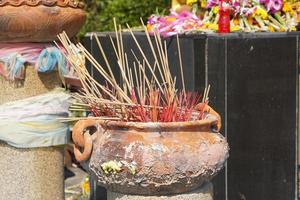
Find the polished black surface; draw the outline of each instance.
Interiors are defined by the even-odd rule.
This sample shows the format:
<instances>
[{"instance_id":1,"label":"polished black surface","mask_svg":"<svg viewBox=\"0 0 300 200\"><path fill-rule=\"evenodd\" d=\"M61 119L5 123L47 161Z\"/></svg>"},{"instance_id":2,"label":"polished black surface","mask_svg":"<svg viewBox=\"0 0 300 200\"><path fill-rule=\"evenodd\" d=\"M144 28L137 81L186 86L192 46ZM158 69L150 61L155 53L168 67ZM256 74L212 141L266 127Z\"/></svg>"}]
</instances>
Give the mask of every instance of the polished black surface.
<instances>
[{"instance_id":1,"label":"polished black surface","mask_svg":"<svg viewBox=\"0 0 300 200\"><path fill-rule=\"evenodd\" d=\"M273 199L282 200L295 199L296 143L297 139L296 135L297 113L297 60L296 56L297 48L297 38L293 37L275 38L253 38L245 40L235 39L231 39L227 41L227 93L225 97L227 100L227 136L231 149L231 153L228 163L228 193L229 199Z\"/></svg>"},{"instance_id":2,"label":"polished black surface","mask_svg":"<svg viewBox=\"0 0 300 200\"><path fill-rule=\"evenodd\" d=\"M205 65L206 71L205 76L206 74L206 84L211 84L211 89L209 95L209 104L221 115L222 119L222 127L220 132L225 136L225 121L226 117L225 112L225 94L224 92L226 87L225 80L226 72L225 61L226 63L225 56L225 43L223 38L206 38L206 61ZM214 196L216 200L222 200L226 199L226 167L212 180L214 187ZM231 149L230 152L231 155Z\"/></svg>"},{"instance_id":3,"label":"polished black surface","mask_svg":"<svg viewBox=\"0 0 300 200\"><path fill-rule=\"evenodd\" d=\"M227 137L231 149L227 166L213 179L215 200L288 200L296 199L296 168L297 164L296 149L298 118L298 85L299 49L299 32L293 33L275 33L195 35L181 36L180 40L187 90L203 91L204 86L211 85L210 98L210 103L222 116L222 128L221 133ZM178 55L176 37L165 40L168 47L169 62L173 69L179 69ZM154 61L144 33L137 33L137 38L151 63ZM132 48L137 53L136 46L129 34L124 33L124 48L129 56L129 61L133 60L130 54ZM94 38L86 37L84 43L101 62L97 45ZM109 59L114 60L113 52L109 43L105 43L105 51L109 51ZM107 35L115 36L109 33L100 33L99 38L105 42L109 42ZM172 70L175 76L180 77L179 70ZM116 63L111 66L118 74ZM137 55L140 59L142 55Z\"/></svg>"}]
</instances>

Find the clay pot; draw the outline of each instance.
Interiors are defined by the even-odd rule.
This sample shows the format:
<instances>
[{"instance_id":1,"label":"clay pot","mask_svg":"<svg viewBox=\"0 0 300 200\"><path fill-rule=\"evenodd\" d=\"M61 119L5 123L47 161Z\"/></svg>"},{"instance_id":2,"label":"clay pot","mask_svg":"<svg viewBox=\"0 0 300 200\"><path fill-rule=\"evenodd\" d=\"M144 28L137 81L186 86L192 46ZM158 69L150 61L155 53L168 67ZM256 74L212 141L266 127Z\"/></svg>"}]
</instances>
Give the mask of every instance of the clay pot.
<instances>
[{"instance_id":1,"label":"clay pot","mask_svg":"<svg viewBox=\"0 0 300 200\"><path fill-rule=\"evenodd\" d=\"M0 0L0 42L49 42L57 39L55 36L65 30L69 37L73 37L80 29L85 22L86 15L82 5L74 0Z\"/></svg>"},{"instance_id":2,"label":"clay pot","mask_svg":"<svg viewBox=\"0 0 300 200\"><path fill-rule=\"evenodd\" d=\"M181 193L187 192L199 187L203 183L212 179L223 166L228 156L229 148L225 138L219 132L218 117L210 113L207 114L204 120L185 122L157 123L142 123L128 122L102 121L90 119L80 121L74 126L72 136L75 143L74 150L76 159L82 162L90 158L88 166L92 175L98 183L111 191L128 194L145 195L163 195ZM97 131L93 134L89 134L88 127L96 127Z\"/></svg>"}]
</instances>

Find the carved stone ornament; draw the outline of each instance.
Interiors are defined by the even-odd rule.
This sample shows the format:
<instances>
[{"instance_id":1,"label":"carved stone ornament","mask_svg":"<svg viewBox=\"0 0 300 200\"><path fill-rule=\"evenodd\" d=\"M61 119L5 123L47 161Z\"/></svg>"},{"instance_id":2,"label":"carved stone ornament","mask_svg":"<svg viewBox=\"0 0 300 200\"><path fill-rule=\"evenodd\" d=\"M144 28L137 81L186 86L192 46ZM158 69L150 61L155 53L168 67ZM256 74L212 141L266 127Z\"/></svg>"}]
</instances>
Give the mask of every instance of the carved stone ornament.
<instances>
[{"instance_id":1,"label":"carved stone ornament","mask_svg":"<svg viewBox=\"0 0 300 200\"><path fill-rule=\"evenodd\" d=\"M63 31L67 31L66 32L70 38L77 34L85 22L86 16L83 4L74 0L0 0L0 42L49 42L57 39L56 36Z\"/></svg>"}]
</instances>

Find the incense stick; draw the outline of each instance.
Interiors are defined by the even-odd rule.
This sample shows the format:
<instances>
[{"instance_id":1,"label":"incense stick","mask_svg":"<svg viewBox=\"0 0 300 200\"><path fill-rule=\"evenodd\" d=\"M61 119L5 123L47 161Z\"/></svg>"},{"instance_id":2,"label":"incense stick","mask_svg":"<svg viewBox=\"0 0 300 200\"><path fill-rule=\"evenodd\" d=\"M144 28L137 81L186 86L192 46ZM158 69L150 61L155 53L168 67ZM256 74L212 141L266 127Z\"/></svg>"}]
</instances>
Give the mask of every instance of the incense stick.
<instances>
[{"instance_id":1,"label":"incense stick","mask_svg":"<svg viewBox=\"0 0 300 200\"><path fill-rule=\"evenodd\" d=\"M143 59L139 60L136 53L131 48L131 53L134 59L134 63L129 63L128 54L124 51L124 47L121 27L114 24L116 41L109 37L114 52L117 59L117 63L120 70L122 82L118 83L113 72L100 40L96 34L91 35L95 38L106 67L105 69L86 49L81 43L74 45L65 33L61 33L58 37L62 45L66 50L64 54L73 67L79 78L82 83L83 88L81 92L72 96L80 103L75 103L70 107L70 111L85 111L92 112L95 117L101 117L109 120L136 121L159 121L163 122L199 119L202 114L194 111L193 110L198 102L197 94L189 93L186 92L180 43L177 35L177 45L181 80L183 89L179 92L176 88L176 76L172 76L168 60L168 52L166 40L162 41L161 36L155 32L153 41L144 24L143 25L149 46L154 59L154 63L150 64L149 60L130 27L128 26L129 32L142 58ZM85 67L85 63L80 55L82 55L88 60L106 82L106 85L102 85L93 78ZM202 101L207 104L210 85L205 88ZM71 121L79 119L75 117L68 119ZM149 76L146 75L150 72ZM198 117L193 116L198 115Z\"/></svg>"}]
</instances>

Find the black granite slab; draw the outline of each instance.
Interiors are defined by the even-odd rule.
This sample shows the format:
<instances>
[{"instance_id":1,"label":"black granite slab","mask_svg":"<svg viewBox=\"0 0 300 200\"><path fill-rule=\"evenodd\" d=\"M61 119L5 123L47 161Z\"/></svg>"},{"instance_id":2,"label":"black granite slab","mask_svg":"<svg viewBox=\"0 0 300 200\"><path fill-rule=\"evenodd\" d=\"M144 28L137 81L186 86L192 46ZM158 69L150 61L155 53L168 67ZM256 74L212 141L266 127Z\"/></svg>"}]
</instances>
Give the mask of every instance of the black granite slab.
<instances>
[{"instance_id":1,"label":"black granite slab","mask_svg":"<svg viewBox=\"0 0 300 200\"><path fill-rule=\"evenodd\" d=\"M240 34L236 33L230 34L190 35L180 36L180 40L186 83L188 90L202 90L206 85L211 84L210 103L222 116L222 128L221 133L227 137L231 149L226 168L213 179L215 200L290 200L297 198L297 160L298 94L299 42L299 32L291 33L258 33ZM176 37L166 39L170 65L175 69L179 67ZM154 61L144 33L135 33L151 63ZM102 33L97 35L104 44L105 50L109 52L109 59L114 60L113 52L107 35L114 35L110 33ZM84 43L102 63L95 40L87 36ZM130 53L132 48L136 52L136 47L128 32L123 35L125 52ZM173 70L174 75L180 78L180 71ZM112 65L118 75L116 63ZM129 61L134 60L129 54ZM97 74L93 73L97 79Z\"/></svg>"},{"instance_id":2,"label":"black granite slab","mask_svg":"<svg viewBox=\"0 0 300 200\"><path fill-rule=\"evenodd\" d=\"M227 41L227 71L227 108L228 112L227 127L227 137L231 145L231 154L228 164L228 187L229 197L233 198L239 198L244 196L247 199L276 199L280 200L295 199L296 128L297 120L296 112L297 96L296 92L297 86L297 72L296 53L297 39L293 37L275 38L252 38L247 40L231 39Z\"/></svg>"}]
</instances>

